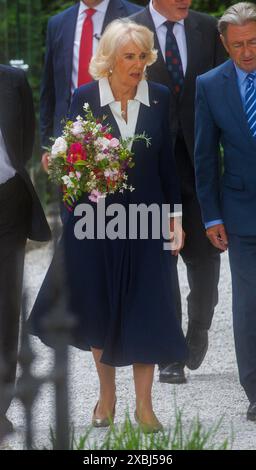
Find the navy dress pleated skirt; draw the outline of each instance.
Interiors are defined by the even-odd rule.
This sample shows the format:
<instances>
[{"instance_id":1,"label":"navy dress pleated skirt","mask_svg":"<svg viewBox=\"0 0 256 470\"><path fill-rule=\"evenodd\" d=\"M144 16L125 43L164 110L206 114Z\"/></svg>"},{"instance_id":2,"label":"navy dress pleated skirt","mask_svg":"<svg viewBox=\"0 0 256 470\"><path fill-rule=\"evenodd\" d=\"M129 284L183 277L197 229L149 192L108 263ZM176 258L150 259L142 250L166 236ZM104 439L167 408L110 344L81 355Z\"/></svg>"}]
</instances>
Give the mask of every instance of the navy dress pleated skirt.
<instances>
[{"instance_id":1,"label":"navy dress pleated skirt","mask_svg":"<svg viewBox=\"0 0 256 470\"><path fill-rule=\"evenodd\" d=\"M63 233L29 319L30 331L41 338L47 344L52 344L44 325L44 319L51 310L56 307L60 298L65 294L67 310L72 313L75 322L70 337L70 344L88 351L91 347L103 349L102 362L115 366L122 366L137 363L153 364L185 361L187 354L187 349L184 337L176 316L172 291L172 271L175 267L172 252L163 249L164 238L154 239L150 235L148 239L78 239L74 234L74 227L79 218L72 212L64 224ZM165 168L158 159L171 158L170 146L163 148L163 127L168 133L168 100L164 117L162 107L159 111L160 117L150 115L150 108L145 109L143 128L148 136L152 136L152 144L148 150L144 144L139 142L134 145L135 165L129 172L129 181L136 189L132 192L127 191L107 196L105 201L106 207L113 203L120 203L128 211L129 205L143 203L147 205L154 203L161 204L170 198L165 189L165 178L171 186L170 170L174 172L168 162ZM81 103L88 101L92 107L96 100L92 100L96 84L80 88L85 95L81 97ZM84 195L78 203L90 204L95 214L94 222L96 231L96 216L97 204L89 201L88 196ZM152 85L149 92L157 91L157 100L161 98L162 89ZM162 93L163 103L167 100L166 94ZM79 114L80 109L77 104L75 114ZM94 106L93 111L97 114L98 109ZM127 221L127 233L129 228L129 221ZM166 150L167 158L162 155ZM119 137L117 128L115 136Z\"/></svg>"}]
</instances>

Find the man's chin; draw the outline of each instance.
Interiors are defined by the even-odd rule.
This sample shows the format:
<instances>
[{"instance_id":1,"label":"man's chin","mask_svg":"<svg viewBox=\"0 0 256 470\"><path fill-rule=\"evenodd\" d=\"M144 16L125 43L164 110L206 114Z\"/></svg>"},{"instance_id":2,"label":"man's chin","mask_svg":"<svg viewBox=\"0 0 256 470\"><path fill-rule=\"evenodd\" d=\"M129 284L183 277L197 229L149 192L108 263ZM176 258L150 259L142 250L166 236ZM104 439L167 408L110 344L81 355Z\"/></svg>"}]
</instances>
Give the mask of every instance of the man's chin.
<instances>
[{"instance_id":1,"label":"man's chin","mask_svg":"<svg viewBox=\"0 0 256 470\"><path fill-rule=\"evenodd\" d=\"M255 72L256 68L256 67L243 67L242 70L243 68L244 72L248 73L252 73Z\"/></svg>"},{"instance_id":2,"label":"man's chin","mask_svg":"<svg viewBox=\"0 0 256 470\"><path fill-rule=\"evenodd\" d=\"M187 18L189 11L188 9L183 9L185 10L181 10L179 15L177 19L175 20L178 21L179 21Z\"/></svg>"},{"instance_id":3,"label":"man's chin","mask_svg":"<svg viewBox=\"0 0 256 470\"><path fill-rule=\"evenodd\" d=\"M244 71L248 73L255 72L256 68L256 64L255 61L251 61L249 62L243 62L240 66Z\"/></svg>"}]
</instances>

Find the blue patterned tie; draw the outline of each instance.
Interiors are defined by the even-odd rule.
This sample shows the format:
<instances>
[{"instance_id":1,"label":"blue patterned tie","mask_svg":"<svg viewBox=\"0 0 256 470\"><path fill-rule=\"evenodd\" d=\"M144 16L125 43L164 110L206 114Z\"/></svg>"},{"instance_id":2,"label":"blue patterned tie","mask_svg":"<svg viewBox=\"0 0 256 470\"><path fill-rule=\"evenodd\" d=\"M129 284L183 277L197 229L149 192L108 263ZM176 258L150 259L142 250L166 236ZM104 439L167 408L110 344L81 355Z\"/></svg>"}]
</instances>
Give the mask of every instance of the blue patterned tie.
<instances>
[{"instance_id":1,"label":"blue patterned tie","mask_svg":"<svg viewBox=\"0 0 256 470\"><path fill-rule=\"evenodd\" d=\"M166 41L165 53L166 65L174 87L174 91L176 95L180 94L184 81L184 77L181 59L177 43L175 36L173 32L173 28L175 23L167 20L164 24L167 28Z\"/></svg>"},{"instance_id":2,"label":"blue patterned tie","mask_svg":"<svg viewBox=\"0 0 256 470\"><path fill-rule=\"evenodd\" d=\"M254 73L249 73L246 78L247 84L246 83L245 98L245 110L249 127L254 138L255 136L256 138L256 90L254 84L254 80L256 76L256 74Z\"/></svg>"}]
</instances>

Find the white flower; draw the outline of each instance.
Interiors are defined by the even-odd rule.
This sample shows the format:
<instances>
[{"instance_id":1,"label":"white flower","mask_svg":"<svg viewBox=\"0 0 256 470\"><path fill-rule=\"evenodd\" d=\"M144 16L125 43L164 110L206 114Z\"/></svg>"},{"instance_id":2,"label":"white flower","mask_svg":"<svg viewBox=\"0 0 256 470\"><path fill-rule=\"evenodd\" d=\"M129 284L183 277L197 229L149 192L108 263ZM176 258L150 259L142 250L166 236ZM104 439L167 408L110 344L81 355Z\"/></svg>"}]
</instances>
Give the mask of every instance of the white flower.
<instances>
[{"instance_id":1,"label":"white flower","mask_svg":"<svg viewBox=\"0 0 256 470\"><path fill-rule=\"evenodd\" d=\"M76 171L76 176L79 181L81 177L82 176L81 173L82 172Z\"/></svg>"},{"instance_id":2,"label":"white flower","mask_svg":"<svg viewBox=\"0 0 256 470\"><path fill-rule=\"evenodd\" d=\"M58 153L65 153L67 150L67 144L64 138L62 137L58 137L55 141L55 142L52 147L51 152L52 157L57 156Z\"/></svg>"},{"instance_id":3,"label":"white flower","mask_svg":"<svg viewBox=\"0 0 256 470\"><path fill-rule=\"evenodd\" d=\"M110 140L104 137L98 137L95 142L96 144L97 145L103 150L108 148L110 144Z\"/></svg>"},{"instance_id":4,"label":"white flower","mask_svg":"<svg viewBox=\"0 0 256 470\"><path fill-rule=\"evenodd\" d=\"M86 112L89 107L89 103L87 102L85 102L83 106L83 108Z\"/></svg>"},{"instance_id":5,"label":"white flower","mask_svg":"<svg viewBox=\"0 0 256 470\"><path fill-rule=\"evenodd\" d=\"M76 121L72 124L71 131L74 136L78 136L83 134L84 132L83 124L82 121L78 120Z\"/></svg>"},{"instance_id":6,"label":"white flower","mask_svg":"<svg viewBox=\"0 0 256 470\"><path fill-rule=\"evenodd\" d=\"M100 153L100 152L96 154L95 157L95 161L100 161L108 157L107 156L107 155L103 153Z\"/></svg>"},{"instance_id":7,"label":"white flower","mask_svg":"<svg viewBox=\"0 0 256 470\"><path fill-rule=\"evenodd\" d=\"M74 187L74 183L71 180L69 176L65 175L61 178L63 181L63 183L68 187L66 188L70 188Z\"/></svg>"},{"instance_id":8,"label":"white flower","mask_svg":"<svg viewBox=\"0 0 256 470\"><path fill-rule=\"evenodd\" d=\"M118 170L114 169L115 170L106 170L104 171L104 175L105 177L109 177L110 179L114 180L116 179L118 174Z\"/></svg>"}]
</instances>

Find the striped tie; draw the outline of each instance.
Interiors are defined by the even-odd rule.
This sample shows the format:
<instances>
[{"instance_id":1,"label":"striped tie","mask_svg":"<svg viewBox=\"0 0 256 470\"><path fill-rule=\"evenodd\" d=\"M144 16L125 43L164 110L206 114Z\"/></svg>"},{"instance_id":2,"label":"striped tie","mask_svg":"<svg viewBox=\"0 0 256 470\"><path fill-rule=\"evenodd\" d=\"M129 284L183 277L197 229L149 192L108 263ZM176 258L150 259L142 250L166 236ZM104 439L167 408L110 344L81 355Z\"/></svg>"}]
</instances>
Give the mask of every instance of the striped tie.
<instances>
[{"instance_id":1,"label":"striped tie","mask_svg":"<svg viewBox=\"0 0 256 470\"><path fill-rule=\"evenodd\" d=\"M255 136L256 138L256 90L254 84L254 80L256 76L256 74L254 73L249 73L246 78L247 84L246 83L245 98L245 110L249 127L254 138Z\"/></svg>"}]
</instances>

